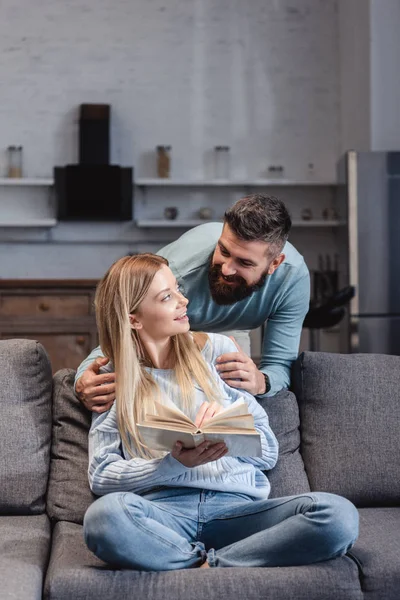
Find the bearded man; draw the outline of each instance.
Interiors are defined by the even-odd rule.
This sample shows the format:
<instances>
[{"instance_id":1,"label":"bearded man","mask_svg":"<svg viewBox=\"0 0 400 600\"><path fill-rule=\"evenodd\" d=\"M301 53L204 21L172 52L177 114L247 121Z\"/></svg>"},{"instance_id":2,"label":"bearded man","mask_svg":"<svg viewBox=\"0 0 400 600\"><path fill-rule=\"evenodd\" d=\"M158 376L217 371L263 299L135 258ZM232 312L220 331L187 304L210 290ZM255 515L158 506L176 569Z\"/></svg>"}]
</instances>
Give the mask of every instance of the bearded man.
<instances>
[{"instance_id":1,"label":"bearded man","mask_svg":"<svg viewBox=\"0 0 400 600\"><path fill-rule=\"evenodd\" d=\"M257 397L271 396L289 385L291 365L297 357L303 320L309 309L310 293L309 271L302 256L287 240L291 227L291 219L283 202L273 196L255 194L239 199L225 214L223 223L206 223L190 230L157 253L167 259L182 292L189 300L187 309L191 330L226 333L233 336L237 351L222 355L217 360L217 370L226 383L236 388L246 390ZM99 374L99 369L108 361L103 356L100 348L96 348L79 367L76 382L77 395L89 411L104 412L110 408L115 398L115 382L113 373ZM249 330L265 325L260 365L256 365L250 357Z\"/></svg>"}]
</instances>

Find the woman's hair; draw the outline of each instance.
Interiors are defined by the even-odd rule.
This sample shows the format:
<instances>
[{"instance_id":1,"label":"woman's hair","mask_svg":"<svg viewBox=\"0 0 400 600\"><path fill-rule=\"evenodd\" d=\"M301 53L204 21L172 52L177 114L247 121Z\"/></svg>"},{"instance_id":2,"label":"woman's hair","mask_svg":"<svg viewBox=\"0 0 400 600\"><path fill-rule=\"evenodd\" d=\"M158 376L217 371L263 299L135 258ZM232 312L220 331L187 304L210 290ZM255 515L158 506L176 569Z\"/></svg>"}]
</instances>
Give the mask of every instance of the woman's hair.
<instances>
[{"instance_id":1,"label":"woman's hair","mask_svg":"<svg viewBox=\"0 0 400 600\"><path fill-rule=\"evenodd\" d=\"M159 452L153 451L143 443L137 426L145 417L146 412L156 412L154 401L160 397L160 389L151 375L145 368L149 363L149 357L141 341L137 330L131 327L129 316L137 312L149 289L155 275L163 265L168 265L168 261L162 257L149 253L145 253L121 258L113 264L98 284L95 297L96 318L102 352L113 362L116 376L117 395L116 406L118 425L123 443L132 457L137 454L131 449L131 439L141 457L148 458L160 456ZM213 379L201 352L201 345L205 338L205 334L192 334L188 332L171 336L172 345L171 351L176 380L181 390L182 402L182 409L187 411L192 404L194 396L194 380L202 388L209 401L219 401L218 393L213 390Z\"/></svg>"}]
</instances>

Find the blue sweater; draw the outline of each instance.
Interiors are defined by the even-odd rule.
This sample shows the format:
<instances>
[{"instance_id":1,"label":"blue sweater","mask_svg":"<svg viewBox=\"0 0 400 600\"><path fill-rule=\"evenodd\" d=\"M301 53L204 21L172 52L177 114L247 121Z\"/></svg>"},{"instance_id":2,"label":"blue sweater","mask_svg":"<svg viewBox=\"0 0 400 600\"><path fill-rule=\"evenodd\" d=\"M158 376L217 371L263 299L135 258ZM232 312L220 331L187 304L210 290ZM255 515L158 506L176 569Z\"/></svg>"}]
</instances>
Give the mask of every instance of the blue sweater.
<instances>
[{"instance_id":1,"label":"blue sweater","mask_svg":"<svg viewBox=\"0 0 400 600\"><path fill-rule=\"evenodd\" d=\"M160 486L187 487L246 494L257 499L267 498L270 490L269 481L261 469L266 470L273 468L277 461L278 451L278 441L269 426L267 414L249 393L233 389L222 381L214 366L215 360L220 354L234 350L235 346L228 337L212 333L202 351L220 390L224 407L232 403L240 397L244 397L255 420L255 428L261 434L262 454L261 458L239 457L225 457L207 464L192 468L186 467L168 453L162 458L153 459L131 458L123 446L117 425L115 403L108 412L100 414L93 413L89 439L89 481L92 491L98 495L119 491L129 491L139 494ZM175 405L182 410L179 400L180 392L175 380L173 370L149 369L161 389L164 403ZM189 417L193 420L206 397L200 388L195 388L195 400ZM77 373L76 380L82 373L82 365ZM104 370L112 370L112 365L107 365Z\"/></svg>"},{"instance_id":2,"label":"blue sweater","mask_svg":"<svg viewBox=\"0 0 400 600\"><path fill-rule=\"evenodd\" d=\"M267 321L259 369L268 375L272 387L266 396L274 395L281 389L289 386L291 364L297 357L303 320L309 309L310 293L309 272L302 256L290 243L286 243L284 248L285 260L266 281L263 287L247 298L230 306L219 306L213 300L210 294L208 282L208 268L210 256L213 252L222 231L222 223L208 223L189 230L178 239L157 252L168 260L171 269L189 301L187 314L193 331L222 332L236 329L240 330L255 329Z\"/></svg>"}]
</instances>

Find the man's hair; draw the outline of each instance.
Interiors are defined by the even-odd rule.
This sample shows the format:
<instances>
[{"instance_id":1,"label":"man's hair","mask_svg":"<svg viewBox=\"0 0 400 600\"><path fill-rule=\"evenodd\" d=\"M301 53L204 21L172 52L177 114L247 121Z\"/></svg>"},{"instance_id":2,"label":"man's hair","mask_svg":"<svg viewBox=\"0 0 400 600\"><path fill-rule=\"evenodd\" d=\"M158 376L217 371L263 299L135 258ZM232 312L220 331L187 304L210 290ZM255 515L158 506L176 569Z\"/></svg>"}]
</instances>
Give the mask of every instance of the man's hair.
<instances>
[{"instance_id":1,"label":"man's hair","mask_svg":"<svg viewBox=\"0 0 400 600\"><path fill-rule=\"evenodd\" d=\"M288 237L292 224L290 216L283 202L275 197L262 194L254 194L242 198L226 211L224 217L224 221L236 236L242 240L249 241L262 241L272 245L271 253L280 253Z\"/></svg>"}]
</instances>

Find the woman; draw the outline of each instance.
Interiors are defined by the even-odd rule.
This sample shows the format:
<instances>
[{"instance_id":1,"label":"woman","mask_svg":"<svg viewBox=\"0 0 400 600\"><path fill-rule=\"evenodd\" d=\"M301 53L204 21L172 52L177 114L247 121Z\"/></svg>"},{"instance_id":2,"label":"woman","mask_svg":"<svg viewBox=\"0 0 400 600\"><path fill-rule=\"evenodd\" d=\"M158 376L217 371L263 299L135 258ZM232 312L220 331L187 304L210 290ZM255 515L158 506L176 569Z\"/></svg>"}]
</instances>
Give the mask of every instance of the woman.
<instances>
[{"instance_id":1,"label":"woman","mask_svg":"<svg viewBox=\"0 0 400 600\"><path fill-rule=\"evenodd\" d=\"M98 557L115 566L145 570L166 570L201 567L278 566L309 564L342 555L353 545L358 533L358 512L350 502L336 495L314 492L291 497L268 499L270 488L268 480L262 471L274 468L278 454L278 443L269 426L266 413L250 394L231 388L219 377L214 365L217 356L235 350L232 340L222 335L190 333L186 309L188 301L182 294L165 259L150 253L120 259L109 270L99 284L96 295L96 314L102 350L116 373L117 399L109 412L94 414L89 437L89 480L92 491L101 497L89 507L84 520L84 532L87 545ZM142 421L146 412L154 412L154 400L177 406L199 425L241 396L245 398L262 441L262 458L228 457L225 444L205 442L194 449L186 449L178 442L171 452L156 452L146 446L140 438L136 424Z\"/></svg>"}]
</instances>

